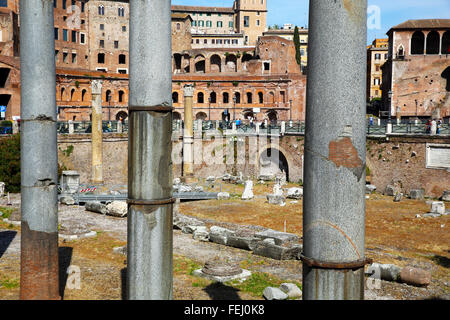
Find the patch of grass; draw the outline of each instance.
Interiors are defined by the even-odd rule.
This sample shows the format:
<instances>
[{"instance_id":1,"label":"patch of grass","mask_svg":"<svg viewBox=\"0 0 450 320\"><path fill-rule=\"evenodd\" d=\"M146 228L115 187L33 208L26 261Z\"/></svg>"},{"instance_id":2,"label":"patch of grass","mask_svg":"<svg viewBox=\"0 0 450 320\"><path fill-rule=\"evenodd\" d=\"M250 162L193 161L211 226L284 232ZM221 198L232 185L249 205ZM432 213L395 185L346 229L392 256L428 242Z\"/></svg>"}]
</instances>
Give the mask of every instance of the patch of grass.
<instances>
[{"instance_id":1,"label":"patch of grass","mask_svg":"<svg viewBox=\"0 0 450 320\"><path fill-rule=\"evenodd\" d=\"M5 278L0 280L0 288L11 289L19 288L20 284L19 280L15 279L11 279Z\"/></svg>"},{"instance_id":2,"label":"patch of grass","mask_svg":"<svg viewBox=\"0 0 450 320\"><path fill-rule=\"evenodd\" d=\"M0 207L0 215L3 219L4 218L8 219L11 215L13 213L13 209L12 208Z\"/></svg>"},{"instance_id":3,"label":"patch of grass","mask_svg":"<svg viewBox=\"0 0 450 320\"><path fill-rule=\"evenodd\" d=\"M206 279L197 279L192 282L192 287L201 288L205 288L211 284L211 281Z\"/></svg>"},{"instance_id":4,"label":"patch of grass","mask_svg":"<svg viewBox=\"0 0 450 320\"><path fill-rule=\"evenodd\" d=\"M182 274L187 275L192 275L195 270L203 268L201 266L201 265L194 261L190 259L184 257L178 256L174 256L173 263L173 270L174 274L178 274L178 275Z\"/></svg>"},{"instance_id":5,"label":"patch of grass","mask_svg":"<svg viewBox=\"0 0 450 320\"><path fill-rule=\"evenodd\" d=\"M250 277L250 278L243 282L239 282L239 280L235 280L228 283L230 285L242 291L250 294L257 297L261 297L265 288L268 287L278 287L283 281L273 276L264 273L254 272Z\"/></svg>"}]
</instances>

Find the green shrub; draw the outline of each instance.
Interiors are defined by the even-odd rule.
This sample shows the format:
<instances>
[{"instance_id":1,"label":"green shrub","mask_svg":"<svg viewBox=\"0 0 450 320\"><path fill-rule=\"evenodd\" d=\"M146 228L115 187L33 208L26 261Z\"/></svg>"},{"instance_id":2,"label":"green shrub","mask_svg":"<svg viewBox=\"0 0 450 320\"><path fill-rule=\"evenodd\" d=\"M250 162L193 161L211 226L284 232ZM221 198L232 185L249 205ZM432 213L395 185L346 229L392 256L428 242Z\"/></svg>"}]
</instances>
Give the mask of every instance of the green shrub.
<instances>
[{"instance_id":1,"label":"green shrub","mask_svg":"<svg viewBox=\"0 0 450 320\"><path fill-rule=\"evenodd\" d=\"M21 135L17 134L12 136L0 139L0 180L6 184L6 192L19 193L20 191L21 184L20 169L20 136Z\"/></svg>"}]
</instances>

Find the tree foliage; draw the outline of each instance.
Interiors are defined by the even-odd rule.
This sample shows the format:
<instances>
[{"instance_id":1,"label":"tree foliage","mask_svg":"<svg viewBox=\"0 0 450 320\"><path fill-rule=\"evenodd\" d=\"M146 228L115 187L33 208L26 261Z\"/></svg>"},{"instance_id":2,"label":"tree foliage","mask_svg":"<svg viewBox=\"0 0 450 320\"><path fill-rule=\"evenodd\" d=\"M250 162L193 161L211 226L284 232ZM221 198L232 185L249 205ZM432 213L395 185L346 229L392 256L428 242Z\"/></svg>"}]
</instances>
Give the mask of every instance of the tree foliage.
<instances>
[{"instance_id":1,"label":"tree foliage","mask_svg":"<svg viewBox=\"0 0 450 320\"><path fill-rule=\"evenodd\" d=\"M20 134L16 134L8 137L0 138L0 181L6 183L6 191L14 193L19 193L21 187L20 164Z\"/></svg>"},{"instance_id":2,"label":"tree foliage","mask_svg":"<svg viewBox=\"0 0 450 320\"><path fill-rule=\"evenodd\" d=\"M293 40L295 45L296 55L296 60L299 66L300 64L301 66L301 58L300 43L299 30L297 26L295 26L294 33L294 38Z\"/></svg>"}]
</instances>

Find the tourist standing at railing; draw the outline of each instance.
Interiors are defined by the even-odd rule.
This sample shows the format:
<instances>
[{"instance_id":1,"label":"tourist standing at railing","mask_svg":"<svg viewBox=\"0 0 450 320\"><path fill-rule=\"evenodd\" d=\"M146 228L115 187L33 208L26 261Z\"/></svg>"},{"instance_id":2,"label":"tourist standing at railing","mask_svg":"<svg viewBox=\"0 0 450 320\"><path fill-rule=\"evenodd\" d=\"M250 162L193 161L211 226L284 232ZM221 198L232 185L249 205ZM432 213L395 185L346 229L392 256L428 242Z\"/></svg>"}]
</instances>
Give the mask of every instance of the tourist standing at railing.
<instances>
[{"instance_id":1,"label":"tourist standing at railing","mask_svg":"<svg viewBox=\"0 0 450 320\"><path fill-rule=\"evenodd\" d=\"M440 134L440 130L442 122L442 121L440 118L437 122L436 134Z\"/></svg>"},{"instance_id":2,"label":"tourist standing at railing","mask_svg":"<svg viewBox=\"0 0 450 320\"><path fill-rule=\"evenodd\" d=\"M431 131L431 120L428 120L426 123L426 132L428 135Z\"/></svg>"},{"instance_id":3,"label":"tourist standing at railing","mask_svg":"<svg viewBox=\"0 0 450 320\"><path fill-rule=\"evenodd\" d=\"M369 118L369 125L372 126L373 126L373 122L374 124L373 119L373 118L371 115Z\"/></svg>"}]
</instances>

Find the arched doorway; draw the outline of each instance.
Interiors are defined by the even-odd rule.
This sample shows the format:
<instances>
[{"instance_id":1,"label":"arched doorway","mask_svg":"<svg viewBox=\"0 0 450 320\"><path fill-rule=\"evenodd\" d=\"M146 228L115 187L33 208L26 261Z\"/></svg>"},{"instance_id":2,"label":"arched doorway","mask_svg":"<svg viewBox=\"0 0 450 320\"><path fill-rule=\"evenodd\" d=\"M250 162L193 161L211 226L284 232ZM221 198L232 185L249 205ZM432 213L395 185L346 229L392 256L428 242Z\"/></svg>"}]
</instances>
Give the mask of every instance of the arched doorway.
<instances>
[{"instance_id":1,"label":"arched doorway","mask_svg":"<svg viewBox=\"0 0 450 320\"><path fill-rule=\"evenodd\" d=\"M221 60L220 56L216 55L211 56L210 61L211 74L212 73L219 73L222 71L221 68Z\"/></svg>"},{"instance_id":2,"label":"arched doorway","mask_svg":"<svg viewBox=\"0 0 450 320\"><path fill-rule=\"evenodd\" d=\"M427 36L426 54L439 54L440 40L440 36L438 32L436 31L431 31Z\"/></svg>"},{"instance_id":3,"label":"arched doorway","mask_svg":"<svg viewBox=\"0 0 450 320\"><path fill-rule=\"evenodd\" d=\"M181 120L181 114L178 112L173 112L172 115L173 120Z\"/></svg>"},{"instance_id":4,"label":"arched doorway","mask_svg":"<svg viewBox=\"0 0 450 320\"><path fill-rule=\"evenodd\" d=\"M411 39L411 53L412 55L417 54L424 54L425 37L422 31L415 31Z\"/></svg>"},{"instance_id":5,"label":"arched doorway","mask_svg":"<svg viewBox=\"0 0 450 320\"><path fill-rule=\"evenodd\" d=\"M276 123L278 119L278 115L276 111L272 110L268 112L267 116L269 120L270 123L272 124L276 124Z\"/></svg>"},{"instance_id":6,"label":"arched doorway","mask_svg":"<svg viewBox=\"0 0 450 320\"><path fill-rule=\"evenodd\" d=\"M196 120L200 120L205 121L207 118L207 114L203 112L200 112L196 114Z\"/></svg>"},{"instance_id":7,"label":"arched doorway","mask_svg":"<svg viewBox=\"0 0 450 320\"><path fill-rule=\"evenodd\" d=\"M286 157L282 152L275 148L268 148L260 154L259 163L259 175L268 177L272 179L276 177L285 177L287 182L289 179L289 165Z\"/></svg>"},{"instance_id":8,"label":"arched doorway","mask_svg":"<svg viewBox=\"0 0 450 320\"><path fill-rule=\"evenodd\" d=\"M124 111L121 111L117 113L116 118L117 121L124 121L128 118L128 114Z\"/></svg>"}]
</instances>

